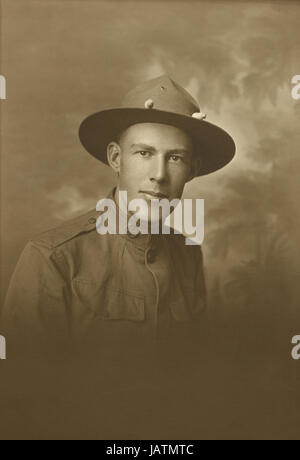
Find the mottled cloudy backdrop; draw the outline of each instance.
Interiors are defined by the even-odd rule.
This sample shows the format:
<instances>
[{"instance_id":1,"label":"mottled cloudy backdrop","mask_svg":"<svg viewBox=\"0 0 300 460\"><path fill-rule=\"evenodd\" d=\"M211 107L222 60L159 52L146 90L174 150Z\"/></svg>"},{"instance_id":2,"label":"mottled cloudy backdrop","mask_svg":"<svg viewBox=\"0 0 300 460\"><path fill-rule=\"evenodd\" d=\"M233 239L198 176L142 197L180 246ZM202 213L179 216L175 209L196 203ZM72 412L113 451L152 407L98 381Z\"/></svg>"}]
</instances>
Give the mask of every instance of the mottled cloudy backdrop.
<instances>
[{"instance_id":1,"label":"mottled cloudy backdrop","mask_svg":"<svg viewBox=\"0 0 300 460\"><path fill-rule=\"evenodd\" d=\"M237 151L235 161L223 170L210 176L194 180L186 189L186 196L206 198L206 237L204 247L206 271L210 294L211 311L219 318L246 318L247 323L257 317L282 325L286 321L292 332L299 333L293 319L299 310L299 246L298 238L300 218L298 199L300 190L299 127L300 103L291 97L291 78L300 72L300 3L285 1L278 2L250 1L145 1L1 0L1 73L7 79L7 100L1 102L1 294L3 299L14 266L27 240L36 234L95 207L96 202L114 185L113 173L83 150L78 138L78 128L84 117L103 108L117 106L124 93L142 81L167 73L193 94L210 121L219 124L230 132L236 141Z\"/></svg>"}]
</instances>

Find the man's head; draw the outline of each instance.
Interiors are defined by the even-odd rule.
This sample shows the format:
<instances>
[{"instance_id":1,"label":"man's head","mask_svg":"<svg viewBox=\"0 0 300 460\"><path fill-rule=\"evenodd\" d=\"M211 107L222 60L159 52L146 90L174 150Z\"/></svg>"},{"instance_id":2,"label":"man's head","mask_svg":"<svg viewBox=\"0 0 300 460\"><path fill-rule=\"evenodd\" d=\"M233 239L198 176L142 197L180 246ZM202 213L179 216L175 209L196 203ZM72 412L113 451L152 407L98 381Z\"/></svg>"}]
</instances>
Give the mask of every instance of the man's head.
<instances>
[{"instance_id":1,"label":"man's head","mask_svg":"<svg viewBox=\"0 0 300 460\"><path fill-rule=\"evenodd\" d=\"M140 198L149 200L157 195L158 198L166 198L171 201L182 197L185 184L196 176L197 172L198 162L194 155L192 139L182 130L174 126L156 123L139 123L131 126L121 133L118 139L114 142L109 143L107 150L107 156L109 164L118 175L118 190L127 191L129 200Z\"/></svg>"},{"instance_id":2,"label":"man's head","mask_svg":"<svg viewBox=\"0 0 300 460\"><path fill-rule=\"evenodd\" d=\"M189 133L193 141L194 158L201 158L201 167L195 169L195 177L209 174L222 168L233 159L235 152L235 145L231 136L222 129L206 120L206 114L202 113L198 103L185 89L166 75L159 77L141 84L127 93L121 102L119 107L100 111L87 117L81 124L79 132L80 139L83 145L89 153L105 164L109 163L117 171L118 167L122 168L120 181L122 185L125 176L124 165L115 165L115 148L117 143L126 158L129 155L127 137L143 133L152 139L155 129L155 139L159 138L159 144L156 153L174 149L174 145L179 145L189 137L185 133ZM173 166L169 164L166 170L166 176L160 184L162 190L169 187L171 196L178 196L178 191L174 192L173 187L179 176L171 174ZM149 174L148 168L145 167L143 181ZM146 183L147 187L151 178L147 177ZM106 150L110 143L108 157ZM158 157L154 155L151 159L151 165L153 159ZM184 181L189 180L189 173ZM121 131L123 135L118 139ZM185 168L180 168L181 173ZM116 141L114 146L112 141Z\"/></svg>"}]
</instances>

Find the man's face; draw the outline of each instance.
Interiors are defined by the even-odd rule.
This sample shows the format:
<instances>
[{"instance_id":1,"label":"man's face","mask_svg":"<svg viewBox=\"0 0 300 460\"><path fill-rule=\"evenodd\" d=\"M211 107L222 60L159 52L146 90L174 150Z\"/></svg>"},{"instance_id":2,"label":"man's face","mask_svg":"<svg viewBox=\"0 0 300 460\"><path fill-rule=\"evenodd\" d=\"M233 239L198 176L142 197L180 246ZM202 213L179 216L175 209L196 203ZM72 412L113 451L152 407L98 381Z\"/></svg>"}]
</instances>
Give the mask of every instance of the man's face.
<instances>
[{"instance_id":1,"label":"man's face","mask_svg":"<svg viewBox=\"0 0 300 460\"><path fill-rule=\"evenodd\" d=\"M191 177L193 166L193 150L192 141L186 133L175 127L167 125L154 123L142 123L131 126L122 134L118 144L120 148L120 157L119 180L118 189L122 191L127 191L128 196L128 200L139 198L149 201L154 198L158 199L166 198L170 201L174 199L181 199L185 184Z\"/></svg>"}]
</instances>

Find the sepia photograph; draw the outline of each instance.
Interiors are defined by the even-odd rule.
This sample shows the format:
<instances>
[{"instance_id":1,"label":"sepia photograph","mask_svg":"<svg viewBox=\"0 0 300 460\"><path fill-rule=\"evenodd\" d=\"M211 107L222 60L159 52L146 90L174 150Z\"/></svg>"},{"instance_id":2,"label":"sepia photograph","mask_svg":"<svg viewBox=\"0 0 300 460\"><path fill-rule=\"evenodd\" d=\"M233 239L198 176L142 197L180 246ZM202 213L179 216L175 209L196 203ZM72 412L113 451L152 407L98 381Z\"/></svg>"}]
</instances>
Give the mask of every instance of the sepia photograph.
<instances>
[{"instance_id":1,"label":"sepia photograph","mask_svg":"<svg viewBox=\"0 0 300 460\"><path fill-rule=\"evenodd\" d=\"M300 256L299 228L300 160L300 3L294 0L7 0L0 0L0 70L1 226L0 239L1 275L0 308L0 440L100 440L103 455L123 455L133 458L160 455L200 455L200 440L298 440L300 423Z\"/></svg>"}]
</instances>

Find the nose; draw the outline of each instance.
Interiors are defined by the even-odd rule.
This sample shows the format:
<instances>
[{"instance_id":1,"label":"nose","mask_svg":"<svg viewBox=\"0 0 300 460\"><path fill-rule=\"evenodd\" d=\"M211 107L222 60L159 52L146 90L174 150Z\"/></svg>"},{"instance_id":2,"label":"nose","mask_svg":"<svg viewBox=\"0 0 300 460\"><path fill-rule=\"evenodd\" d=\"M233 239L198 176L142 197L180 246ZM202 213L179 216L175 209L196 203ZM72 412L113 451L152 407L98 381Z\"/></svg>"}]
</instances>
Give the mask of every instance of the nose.
<instances>
[{"instance_id":1,"label":"nose","mask_svg":"<svg viewBox=\"0 0 300 460\"><path fill-rule=\"evenodd\" d=\"M166 181L167 175L167 165L164 157L158 155L151 164L150 179L153 182L161 183Z\"/></svg>"}]
</instances>

